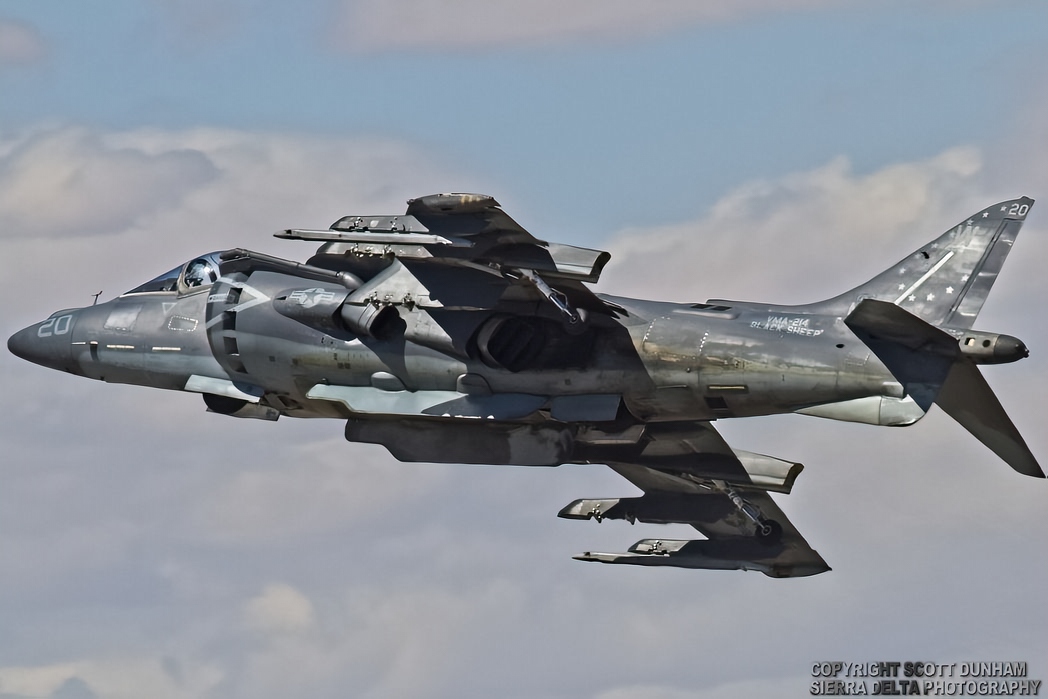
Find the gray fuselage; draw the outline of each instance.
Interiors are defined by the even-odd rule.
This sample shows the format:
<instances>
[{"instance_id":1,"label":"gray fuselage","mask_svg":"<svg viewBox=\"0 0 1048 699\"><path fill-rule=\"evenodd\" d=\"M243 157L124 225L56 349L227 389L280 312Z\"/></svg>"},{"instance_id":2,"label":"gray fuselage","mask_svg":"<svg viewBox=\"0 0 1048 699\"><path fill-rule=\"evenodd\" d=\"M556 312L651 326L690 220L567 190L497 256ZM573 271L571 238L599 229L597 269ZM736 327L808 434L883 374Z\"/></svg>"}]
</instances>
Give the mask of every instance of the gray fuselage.
<instances>
[{"instance_id":1,"label":"gray fuselage","mask_svg":"<svg viewBox=\"0 0 1048 699\"><path fill-rule=\"evenodd\" d=\"M208 331L208 301L214 293L209 287L158 292L130 293L103 304L61 311L12 337L12 350L33 361L94 379L183 391L193 376L233 382L250 391L258 391L283 414L302 417L346 417L340 404L306 397L314 385L375 386L411 391L457 391L466 375L497 393L565 396L618 394L633 417L643 421L699 420L784 413L866 398L903 399L901 385L836 316L813 314L800 307L732 303L682 304L602 296L628 312L622 319L598 318L584 352L571 353L572 336L563 337L569 358L514 372L491 366L480 357L452 356L421 344L356 337L339 329L315 327L274 312L271 303L259 303L236 313L235 346L224 347L222 338ZM294 285L318 287L280 274L255 274L251 287L271 299ZM240 371L229 372L231 355L235 355Z\"/></svg>"}]
</instances>

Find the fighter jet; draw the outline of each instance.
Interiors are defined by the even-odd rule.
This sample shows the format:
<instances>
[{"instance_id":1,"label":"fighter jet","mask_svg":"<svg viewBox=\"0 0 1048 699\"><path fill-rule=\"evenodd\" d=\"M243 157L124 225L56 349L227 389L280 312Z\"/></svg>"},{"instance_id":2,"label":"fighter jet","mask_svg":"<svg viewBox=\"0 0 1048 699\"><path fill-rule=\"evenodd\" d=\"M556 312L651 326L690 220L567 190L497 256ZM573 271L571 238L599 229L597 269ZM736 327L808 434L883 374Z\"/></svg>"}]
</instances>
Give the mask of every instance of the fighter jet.
<instances>
[{"instance_id":1,"label":"fighter jet","mask_svg":"<svg viewBox=\"0 0 1048 699\"><path fill-rule=\"evenodd\" d=\"M400 461L518 465L605 464L644 491L642 496L575 500L558 513L563 518L690 524L706 538L694 540L643 539L622 553L585 552L576 559L615 564L754 570L773 577L809 576L831 569L786 517L769 493L789 494L803 467L800 463L731 448L712 426L715 420L790 413L885 426L911 426L936 404L1020 474L1044 478L1044 473L977 367L1026 358L1028 348L1015 337L973 329L974 322L1034 201L1027 197L1001 202L972 215L864 284L824 301L796 306L711 299L703 303L669 303L596 294L590 289L611 256L607 252L538 240L483 194L437 194L410 200L404 215L349 215L324 230L288 229L276 237L321 244L305 264L240 248L201 255L105 303L60 311L10 337L9 351L34 363L93 379L200 393L209 412L241 418L326 417L344 421L346 440L381 445Z\"/></svg>"}]
</instances>

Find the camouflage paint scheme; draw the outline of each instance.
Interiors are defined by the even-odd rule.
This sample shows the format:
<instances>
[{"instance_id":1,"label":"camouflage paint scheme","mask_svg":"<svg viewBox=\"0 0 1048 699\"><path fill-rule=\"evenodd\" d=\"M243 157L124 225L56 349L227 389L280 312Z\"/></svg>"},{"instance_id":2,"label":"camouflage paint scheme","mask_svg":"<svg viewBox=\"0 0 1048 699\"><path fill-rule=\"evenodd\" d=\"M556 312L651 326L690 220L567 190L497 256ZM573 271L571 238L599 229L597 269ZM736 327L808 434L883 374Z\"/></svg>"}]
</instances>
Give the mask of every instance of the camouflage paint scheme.
<instances>
[{"instance_id":1,"label":"camouflage paint scheme","mask_svg":"<svg viewBox=\"0 0 1048 699\"><path fill-rule=\"evenodd\" d=\"M347 440L383 445L401 461L552 466L567 463L604 463L642 489L643 497L576 500L559 512L562 518L690 523L707 538L693 541L643 539L622 554L585 552L578 560L696 568L757 570L774 577L808 576L830 570L775 504L768 492L790 493L801 464L730 448L714 429L713 420L789 412L887 426L913 425L936 403L1021 474L1045 476L979 371L977 364L1012 362L1029 354L1021 340L971 328L1034 201L1025 197L1000 203L978 212L863 285L826 301L797 307L715 300L692 305L596 295L585 284L597 281L609 253L536 240L485 195L441 194L410 200L404 216L346 216L327 230L285 230L277 237L322 243L305 264L239 249L203 255L109 302L61 311L9 338L11 352L36 364L99 380L202 393L209 411L243 418L324 417L344 420Z\"/></svg>"}]
</instances>

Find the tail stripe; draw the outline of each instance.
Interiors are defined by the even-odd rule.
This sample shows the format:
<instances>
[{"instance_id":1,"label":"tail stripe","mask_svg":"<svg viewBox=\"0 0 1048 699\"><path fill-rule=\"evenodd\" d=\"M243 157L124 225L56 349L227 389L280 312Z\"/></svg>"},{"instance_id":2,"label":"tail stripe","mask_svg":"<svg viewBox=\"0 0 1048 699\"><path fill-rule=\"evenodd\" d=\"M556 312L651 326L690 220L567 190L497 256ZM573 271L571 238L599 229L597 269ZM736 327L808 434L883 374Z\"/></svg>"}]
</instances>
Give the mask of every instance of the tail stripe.
<instances>
[{"instance_id":1,"label":"tail stripe","mask_svg":"<svg viewBox=\"0 0 1048 699\"><path fill-rule=\"evenodd\" d=\"M928 279L947 263L954 254L954 251L951 250L930 269L896 299L894 304L900 304L911 294L917 289Z\"/></svg>"}]
</instances>

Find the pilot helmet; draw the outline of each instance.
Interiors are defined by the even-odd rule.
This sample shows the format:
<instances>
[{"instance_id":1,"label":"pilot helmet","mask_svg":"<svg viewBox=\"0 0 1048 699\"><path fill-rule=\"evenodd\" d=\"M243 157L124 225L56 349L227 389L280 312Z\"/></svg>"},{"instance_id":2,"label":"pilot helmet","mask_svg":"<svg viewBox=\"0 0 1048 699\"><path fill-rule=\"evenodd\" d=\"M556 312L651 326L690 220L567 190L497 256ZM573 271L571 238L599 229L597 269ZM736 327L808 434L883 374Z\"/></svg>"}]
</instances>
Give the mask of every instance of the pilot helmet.
<instances>
[{"instance_id":1,"label":"pilot helmet","mask_svg":"<svg viewBox=\"0 0 1048 699\"><path fill-rule=\"evenodd\" d=\"M184 277L184 282L187 287L195 287L213 284L217 276L212 266L207 260L201 259L196 259L187 266Z\"/></svg>"}]
</instances>

